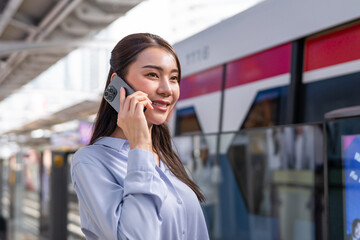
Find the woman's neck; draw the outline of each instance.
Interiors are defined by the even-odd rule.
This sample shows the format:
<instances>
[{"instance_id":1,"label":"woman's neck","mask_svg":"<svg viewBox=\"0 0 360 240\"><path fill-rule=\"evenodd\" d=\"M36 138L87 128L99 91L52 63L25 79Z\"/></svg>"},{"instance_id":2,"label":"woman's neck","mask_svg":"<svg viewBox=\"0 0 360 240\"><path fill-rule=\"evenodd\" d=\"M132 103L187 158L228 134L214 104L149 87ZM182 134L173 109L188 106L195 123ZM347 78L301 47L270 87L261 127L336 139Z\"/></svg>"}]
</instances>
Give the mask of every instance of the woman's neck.
<instances>
[{"instance_id":1,"label":"woman's neck","mask_svg":"<svg viewBox=\"0 0 360 240\"><path fill-rule=\"evenodd\" d=\"M127 138L124 133L122 129L121 128L117 126L116 128L110 136L111 137L125 139L127 140ZM153 125L149 126L149 131L151 135L152 126Z\"/></svg>"},{"instance_id":2,"label":"woman's neck","mask_svg":"<svg viewBox=\"0 0 360 240\"><path fill-rule=\"evenodd\" d=\"M124 139L128 139L127 138L121 128L117 127L116 128L110 136L111 137Z\"/></svg>"}]
</instances>

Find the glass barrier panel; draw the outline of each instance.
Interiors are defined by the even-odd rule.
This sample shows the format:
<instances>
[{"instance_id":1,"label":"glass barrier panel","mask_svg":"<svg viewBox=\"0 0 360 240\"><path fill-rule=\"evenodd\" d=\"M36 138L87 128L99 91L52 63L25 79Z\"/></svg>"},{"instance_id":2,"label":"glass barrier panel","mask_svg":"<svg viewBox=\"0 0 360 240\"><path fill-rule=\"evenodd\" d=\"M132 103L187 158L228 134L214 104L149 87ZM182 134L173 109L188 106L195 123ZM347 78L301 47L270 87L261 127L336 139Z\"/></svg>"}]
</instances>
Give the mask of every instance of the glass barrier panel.
<instances>
[{"instance_id":1,"label":"glass barrier panel","mask_svg":"<svg viewBox=\"0 0 360 240\"><path fill-rule=\"evenodd\" d=\"M196 184L198 185L206 200L201 205L210 235L214 231L215 213L218 202L218 186L221 180L221 174L216 152L218 135L197 135L193 136L174 137L174 147L183 163L189 175Z\"/></svg>"},{"instance_id":2,"label":"glass barrier panel","mask_svg":"<svg viewBox=\"0 0 360 240\"><path fill-rule=\"evenodd\" d=\"M328 193L328 219L329 239L360 239L360 206L359 202L360 196L360 118L345 119L326 122L327 155L328 171L327 183Z\"/></svg>"},{"instance_id":3,"label":"glass barrier panel","mask_svg":"<svg viewBox=\"0 0 360 240\"><path fill-rule=\"evenodd\" d=\"M229 141L229 136L223 135L222 139L228 143L228 148L223 147L220 155L223 160L224 169L231 168L236 183L237 191L230 189L221 195L234 195L235 191L238 200L230 202L229 198L220 197L224 202L220 202L220 208L238 209L236 216L228 215L232 218L225 217L230 225L221 223L225 233L233 233L227 238L236 239L236 234L241 234L243 238L254 239L321 239L322 234L323 200L323 142L322 129L320 125L299 125L295 126L285 126L244 131L231 136L233 141ZM235 222L239 229L231 228L231 222ZM223 215L232 214L230 210ZM227 181L233 181L229 176Z\"/></svg>"},{"instance_id":4,"label":"glass barrier panel","mask_svg":"<svg viewBox=\"0 0 360 240\"><path fill-rule=\"evenodd\" d=\"M34 236L38 236L40 232L40 163L40 153L34 149L30 148L26 153L24 157L24 189L22 206L23 218L23 227L27 230L28 234Z\"/></svg>"},{"instance_id":5,"label":"glass barrier panel","mask_svg":"<svg viewBox=\"0 0 360 240\"><path fill-rule=\"evenodd\" d=\"M67 178L68 199L68 203L67 208L68 209L67 216L67 227L68 235L67 233L68 240L84 240L86 239L84 234L81 229L80 215L78 203L78 199L74 188L72 183L71 176L71 161L74 154L75 153L69 153L67 156L68 165L67 173L68 171Z\"/></svg>"},{"instance_id":6,"label":"glass barrier panel","mask_svg":"<svg viewBox=\"0 0 360 240\"><path fill-rule=\"evenodd\" d=\"M258 129L246 130L236 133L230 133L218 135L198 135L178 137L174 137L174 145L189 174L205 195L206 199L202 206L211 239L295 239L322 239L324 213L323 208L323 142L322 125L306 125L286 126Z\"/></svg>"}]
</instances>

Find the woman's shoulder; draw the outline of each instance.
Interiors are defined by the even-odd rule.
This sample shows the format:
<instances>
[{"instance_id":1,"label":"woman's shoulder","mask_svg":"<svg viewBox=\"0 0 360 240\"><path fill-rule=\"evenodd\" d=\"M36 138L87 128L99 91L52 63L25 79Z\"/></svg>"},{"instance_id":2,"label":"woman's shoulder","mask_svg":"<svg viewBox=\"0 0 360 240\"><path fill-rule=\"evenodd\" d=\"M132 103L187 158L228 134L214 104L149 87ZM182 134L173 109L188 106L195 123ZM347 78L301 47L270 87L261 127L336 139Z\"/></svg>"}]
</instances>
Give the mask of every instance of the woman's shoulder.
<instances>
[{"instance_id":1,"label":"woman's shoulder","mask_svg":"<svg viewBox=\"0 0 360 240\"><path fill-rule=\"evenodd\" d=\"M112 172L119 168L126 168L128 155L128 150L127 152L125 148L121 151L117 150L115 146L110 146L108 145L95 143L95 144L85 146L76 151L72 158L71 165L72 168L80 164L89 164L103 169L104 168Z\"/></svg>"},{"instance_id":2,"label":"woman's shoulder","mask_svg":"<svg viewBox=\"0 0 360 240\"><path fill-rule=\"evenodd\" d=\"M81 148L76 151L72 158L71 165L74 166L81 163L85 164L89 164L98 165L102 155L103 155L103 150L98 148L100 147L99 146L93 145L88 145L86 146Z\"/></svg>"},{"instance_id":3,"label":"woman's shoulder","mask_svg":"<svg viewBox=\"0 0 360 240\"><path fill-rule=\"evenodd\" d=\"M123 180L126 176L127 164L126 157L125 155L115 151L111 148L96 144L86 146L76 151L72 158L71 165L71 175L77 175L78 172L82 172L83 175L85 171L86 172L91 172L91 177L97 177L94 175L100 175L109 179L113 182L115 181L123 186Z\"/></svg>"}]
</instances>

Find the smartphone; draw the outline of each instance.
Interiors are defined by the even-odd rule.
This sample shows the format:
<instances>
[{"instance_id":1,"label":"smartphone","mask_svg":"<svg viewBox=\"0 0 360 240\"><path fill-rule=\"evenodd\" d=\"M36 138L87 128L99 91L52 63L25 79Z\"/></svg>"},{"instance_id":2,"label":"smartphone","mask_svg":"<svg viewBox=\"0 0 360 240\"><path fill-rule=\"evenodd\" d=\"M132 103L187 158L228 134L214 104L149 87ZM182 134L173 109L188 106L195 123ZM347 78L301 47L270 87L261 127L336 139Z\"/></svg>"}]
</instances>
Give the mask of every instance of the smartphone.
<instances>
[{"instance_id":1,"label":"smartphone","mask_svg":"<svg viewBox=\"0 0 360 240\"><path fill-rule=\"evenodd\" d=\"M121 87L124 87L126 91L126 96L127 96L135 92L124 80L117 75L115 75L110 83L106 89L104 95L104 99L118 112L119 112L120 106L120 91Z\"/></svg>"}]
</instances>

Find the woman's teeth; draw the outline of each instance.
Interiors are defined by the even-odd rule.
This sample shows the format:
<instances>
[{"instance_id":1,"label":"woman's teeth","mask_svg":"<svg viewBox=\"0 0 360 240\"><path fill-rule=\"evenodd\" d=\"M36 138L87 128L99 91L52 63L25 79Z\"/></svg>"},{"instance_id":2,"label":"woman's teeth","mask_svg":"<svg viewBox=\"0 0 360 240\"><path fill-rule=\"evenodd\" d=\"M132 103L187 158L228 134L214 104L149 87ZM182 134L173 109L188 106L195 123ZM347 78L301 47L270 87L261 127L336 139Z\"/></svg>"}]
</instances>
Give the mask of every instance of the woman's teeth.
<instances>
[{"instance_id":1,"label":"woman's teeth","mask_svg":"<svg viewBox=\"0 0 360 240\"><path fill-rule=\"evenodd\" d=\"M162 104L154 102L151 104L162 107L167 107L167 104Z\"/></svg>"}]
</instances>

